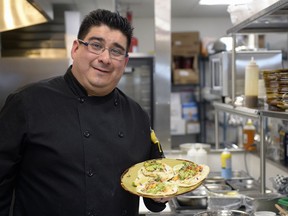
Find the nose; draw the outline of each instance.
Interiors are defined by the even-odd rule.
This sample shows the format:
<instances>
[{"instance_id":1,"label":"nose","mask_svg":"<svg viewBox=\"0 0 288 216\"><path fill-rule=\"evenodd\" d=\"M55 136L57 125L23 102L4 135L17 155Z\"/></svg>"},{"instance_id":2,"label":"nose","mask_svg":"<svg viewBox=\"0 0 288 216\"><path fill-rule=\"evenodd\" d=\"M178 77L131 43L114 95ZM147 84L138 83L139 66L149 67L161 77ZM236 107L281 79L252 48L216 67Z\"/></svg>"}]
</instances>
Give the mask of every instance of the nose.
<instances>
[{"instance_id":1,"label":"nose","mask_svg":"<svg viewBox=\"0 0 288 216\"><path fill-rule=\"evenodd\" d=\"M111 61L109 50L108 48L104 48L104 51L98 56L98 60L101 61L106 64L109 64Z\"/></svg>"}]
</instances>

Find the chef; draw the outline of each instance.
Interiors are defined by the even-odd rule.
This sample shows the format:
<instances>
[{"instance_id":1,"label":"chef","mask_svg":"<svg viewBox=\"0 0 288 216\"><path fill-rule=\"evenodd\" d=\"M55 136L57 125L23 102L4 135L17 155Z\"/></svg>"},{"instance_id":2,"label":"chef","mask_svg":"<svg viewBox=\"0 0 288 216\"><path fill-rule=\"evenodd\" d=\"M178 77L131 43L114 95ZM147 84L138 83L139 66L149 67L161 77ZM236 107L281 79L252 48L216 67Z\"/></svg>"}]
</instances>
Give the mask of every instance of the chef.
<instances>
[{"instance_id":1,"label":"chef","mask_svg":"<svg viewBox=\"0 0 288 216\"><path fill-rule=\"evenodd\" d=\"M128 192L122 188L120 183L122 173L132 165L149 159L163 157L160 144L156 145L151 141L149 117L140 106L116 87L123 73L128 61L128 55L133 29L126 19L115 13L105 10L98 9L90 13L84 18L78 33L78 38L74 40L71 51L73 62L64 75L35 83L24 87L9 95L3 108L0 113L0 216L8 216L11 203L13 203L10 214L16 216L104 216L121 215L133 216L138 215L139 197ZM162 211L165 207L166 200L145 198L144 203L149 210L156 212ZM14 202L11 201L14 193Z\"/></svg>"}]
</instances>

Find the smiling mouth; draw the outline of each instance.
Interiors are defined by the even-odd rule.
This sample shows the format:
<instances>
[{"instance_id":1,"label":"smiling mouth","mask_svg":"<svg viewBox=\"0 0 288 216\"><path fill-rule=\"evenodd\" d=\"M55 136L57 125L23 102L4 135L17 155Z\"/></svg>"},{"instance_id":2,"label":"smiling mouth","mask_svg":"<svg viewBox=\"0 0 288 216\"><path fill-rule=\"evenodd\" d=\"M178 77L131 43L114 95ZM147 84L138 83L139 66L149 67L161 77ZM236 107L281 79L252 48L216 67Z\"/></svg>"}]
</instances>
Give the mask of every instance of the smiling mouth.
<instances>
[{"instance_id":1,"label":"smiling mouth","mask_svg":"<svg viewBox=\"0 0 288 216\"><path fill-rule=\"evenodd\" d=\"M110 71L107 70L95 67L93 67L93 69L103 73L108 73Z\"/></svg>"}]
</instances>

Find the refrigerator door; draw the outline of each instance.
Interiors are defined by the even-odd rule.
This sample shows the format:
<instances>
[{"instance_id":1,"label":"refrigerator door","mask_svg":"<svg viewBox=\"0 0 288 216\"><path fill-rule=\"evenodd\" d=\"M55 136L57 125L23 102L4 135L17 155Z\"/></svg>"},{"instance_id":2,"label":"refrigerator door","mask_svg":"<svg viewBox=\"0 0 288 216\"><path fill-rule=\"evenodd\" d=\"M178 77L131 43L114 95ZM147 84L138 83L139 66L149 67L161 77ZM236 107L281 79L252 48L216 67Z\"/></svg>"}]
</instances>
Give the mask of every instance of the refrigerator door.
<instances>
[{"instance_id":1,"label":"refrigerator door","mask_svg":"<svg viewBox=\"0 0 288 216\"><path fill-rule=\"evenodd\" d=\"M153 80L154 62L154 58L151 56L133 56L131 55L123 76L118 84L118 88L124 92L130 97L140 104L140 106L149 114L151 121L153 127Z\"/></svg>"}]
</instances>

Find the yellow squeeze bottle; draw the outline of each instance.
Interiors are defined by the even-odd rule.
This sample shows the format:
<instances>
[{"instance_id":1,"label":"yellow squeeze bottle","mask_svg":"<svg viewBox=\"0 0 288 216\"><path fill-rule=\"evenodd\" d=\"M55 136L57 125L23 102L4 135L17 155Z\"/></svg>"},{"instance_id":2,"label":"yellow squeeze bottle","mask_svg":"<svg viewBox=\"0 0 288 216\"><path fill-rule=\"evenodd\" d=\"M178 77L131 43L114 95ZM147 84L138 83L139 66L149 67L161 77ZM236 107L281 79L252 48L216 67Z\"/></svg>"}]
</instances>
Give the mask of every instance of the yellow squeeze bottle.
<instances>
[{"instance_id":1,"label":"yellow squeeze bottle","mask_svg":"<svg viewBox=\"0 0 288 216\"><path fill-rule=\"evenodd\" d=\"M231 179L232 177L232 156L230 152L229 152L227 148L225 148L223 152L221 154L221 176L226 179Z\"/></svg>"}]
</instances>

